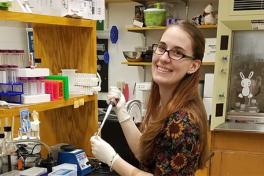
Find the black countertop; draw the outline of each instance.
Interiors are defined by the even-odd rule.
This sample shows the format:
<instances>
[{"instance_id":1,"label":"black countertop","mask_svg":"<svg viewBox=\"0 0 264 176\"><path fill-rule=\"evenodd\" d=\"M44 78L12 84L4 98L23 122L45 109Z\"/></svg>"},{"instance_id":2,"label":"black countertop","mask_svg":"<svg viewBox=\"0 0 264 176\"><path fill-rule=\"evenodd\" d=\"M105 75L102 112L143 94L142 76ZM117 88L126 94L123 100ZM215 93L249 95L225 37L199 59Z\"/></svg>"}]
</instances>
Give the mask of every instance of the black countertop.
<instances>
[{"instance_id":1,"label":"black countertop","mask_svg":"<svg viewBox=\"0 0 264 176\"><path fill-rule=\"evenodd\" d=\"M88 176L118 176L118 174L117 173L112 171L112 172L108 169L110 168L106 169L98 169L87 175Z\"/></svg>"},{"instance_id":2,"label":"black countertop","mask_svg":"<svg viewBox=\"0 0 264 176\"><path fill-rule=\"evenodd\" d=\"M86 176L118 176L118 174L114 171L110 171L110 167L109 169L108 165L105 164L94 158L89 158L89 162L94 170L89 174Z\"/></svg>"}]
</instances>

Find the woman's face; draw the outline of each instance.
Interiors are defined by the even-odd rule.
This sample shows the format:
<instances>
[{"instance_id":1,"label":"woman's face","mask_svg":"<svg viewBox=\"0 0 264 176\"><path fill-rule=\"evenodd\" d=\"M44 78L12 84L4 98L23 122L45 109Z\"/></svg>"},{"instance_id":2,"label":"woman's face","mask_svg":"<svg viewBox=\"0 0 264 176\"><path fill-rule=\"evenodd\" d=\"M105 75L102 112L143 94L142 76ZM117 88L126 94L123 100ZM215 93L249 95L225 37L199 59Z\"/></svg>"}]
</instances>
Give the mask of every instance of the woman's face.
<instances>
[{"instance_id":1,"label":"woman's face","mask_svg":"<svg viewBox=\"0 0 264 176\"><path fill-rule=\"evenodd\" d=\"M170 50L174 50L170 53L170 57L168 52L159 55L154 52L152 62L152 76L154 81L160 86L166 86L164 87L171 86L176 87L179 82L186 74L190 74L196 71L199 67L196 69L194 69L196 62L200 64L200 61L185 57L179 60L174 60L170 58L175 54L172 53L181 53L188 56L193 56L192 46L192 42L188 34L177 26L173 26L175 27L171 27L165 31L157 47L162 47L163 49Z\"/></svg>"}]
</instances>

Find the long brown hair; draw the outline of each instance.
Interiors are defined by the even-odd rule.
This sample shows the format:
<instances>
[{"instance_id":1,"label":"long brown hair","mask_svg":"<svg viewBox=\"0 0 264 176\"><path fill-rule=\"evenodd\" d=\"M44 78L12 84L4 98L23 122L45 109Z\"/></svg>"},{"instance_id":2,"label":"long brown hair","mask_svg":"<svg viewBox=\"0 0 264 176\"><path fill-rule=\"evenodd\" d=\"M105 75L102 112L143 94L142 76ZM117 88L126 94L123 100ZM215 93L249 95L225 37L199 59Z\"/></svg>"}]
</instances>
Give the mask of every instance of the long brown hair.
<instances>
[{"instance_id":1,"label":"long brown hair","mask_svg":"<svg viewBox=\"0 0 264 176\"><path fill-rule=\"evenodd\" d=\"M140 161L145 165L149 165L151 161L153 147L153 143L154 139L160 131L165 118L174 112L182 110L188 113L190 118L197 124L200 131L200 150L201 154L198 165L199 168L203 168L207 159L208 155L207 128L207 118L204 106L198 89L200 74L200 68L195 73L191 74L186 74L184 78L180 82L173 92L173 97L169 101L166 106L162 109L159 108L160 97L158 84L152 81L152 87L150 93L146 114L143 122L141 126L142 134L140 141L141 149L139 157ZM201 32L193 25L185 21L183 21L175 25L180 28L187 33L192 41L193 57L202 61L204 53L205 41L203 36Z\"/></svg>"}]
</instances>

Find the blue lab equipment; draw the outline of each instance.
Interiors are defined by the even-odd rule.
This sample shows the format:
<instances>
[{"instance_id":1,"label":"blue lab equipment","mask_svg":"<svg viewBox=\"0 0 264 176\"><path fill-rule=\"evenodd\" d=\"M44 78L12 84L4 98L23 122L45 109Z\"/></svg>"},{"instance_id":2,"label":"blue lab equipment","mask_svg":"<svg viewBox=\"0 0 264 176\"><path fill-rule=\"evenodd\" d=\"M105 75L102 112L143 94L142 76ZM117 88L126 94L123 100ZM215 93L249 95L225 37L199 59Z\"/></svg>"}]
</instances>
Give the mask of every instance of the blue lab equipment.
<instances>
[{"instance_id":1,"label":"blue lab equipment","mask_svg":"<svg viewBox=\"0 0 264 176\"><path fill-rule=\"evenodd\" d=\"M76 164L77 166L77 172L78 176L83 176L88 174L92 172L93 171L92 166L87 162L89 161L84 150L80 149L74 149L70 150L67 150L59 151L58 156L58 164L68 163L72 164Z\"/></svg>"}]
</instances>

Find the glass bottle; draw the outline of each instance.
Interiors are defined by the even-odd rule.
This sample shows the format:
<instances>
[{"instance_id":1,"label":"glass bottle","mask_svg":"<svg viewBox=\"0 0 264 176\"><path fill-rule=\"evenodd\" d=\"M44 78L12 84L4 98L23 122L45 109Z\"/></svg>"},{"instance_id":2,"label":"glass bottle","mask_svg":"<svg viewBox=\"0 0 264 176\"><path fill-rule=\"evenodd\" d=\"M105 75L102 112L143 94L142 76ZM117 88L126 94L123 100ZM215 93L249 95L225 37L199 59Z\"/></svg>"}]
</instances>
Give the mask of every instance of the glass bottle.
<instances>
[{"instance_id":1,"label":"glass bottle","mask_svg":"<svg viewBox=\"0 0 264 176\"><path fill-rule=\"evenodd\" d=\"M6 141L12 141L12 137L11 130L12 129L11 126L4 126L4 132Z\"/></svg>"},{"instance_id":2,"label":"glass bottle","mask_svg":"<svg viewBox=\"0 0 264 176\"><path fill-rule=\"evenodd\" d=\"M0 135L0 155L3 154L4 154L5 148L5 136L3 132L1 130Z\"/></svg>"}]
</instances>

